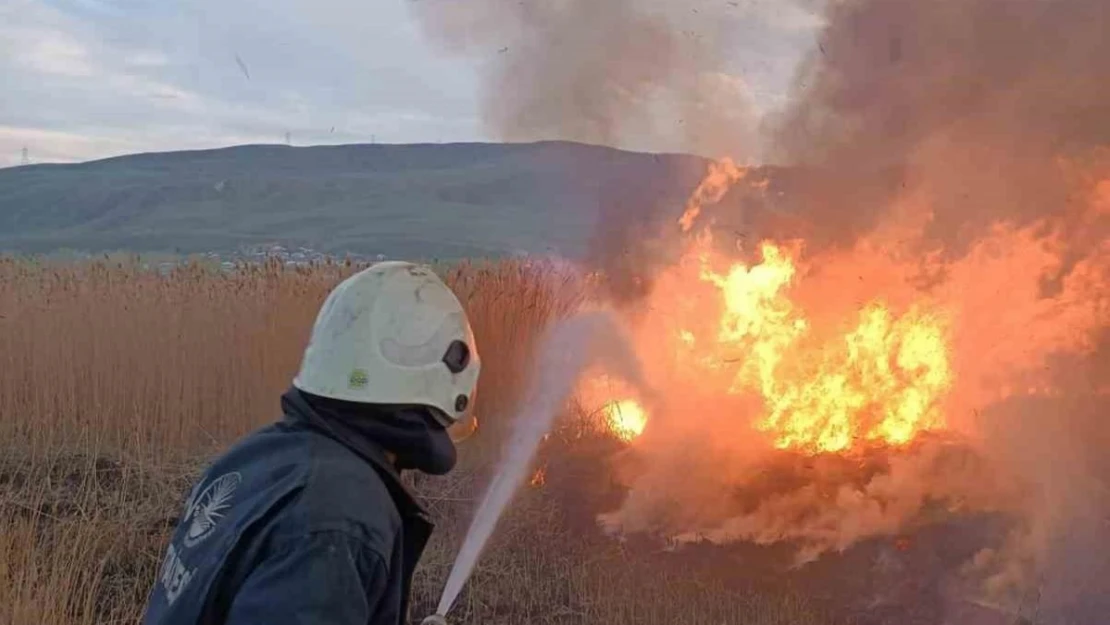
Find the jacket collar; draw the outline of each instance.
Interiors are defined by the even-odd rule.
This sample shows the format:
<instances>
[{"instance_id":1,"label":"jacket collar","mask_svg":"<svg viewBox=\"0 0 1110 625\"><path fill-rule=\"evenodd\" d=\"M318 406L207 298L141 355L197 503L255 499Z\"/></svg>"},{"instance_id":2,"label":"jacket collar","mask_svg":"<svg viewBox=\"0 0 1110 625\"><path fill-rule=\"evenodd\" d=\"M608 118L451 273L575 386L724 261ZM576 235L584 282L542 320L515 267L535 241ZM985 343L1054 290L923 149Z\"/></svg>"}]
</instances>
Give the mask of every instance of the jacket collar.
<instances>
[{"instance_id":1,"label":"jacket collar","mask_svg":"<svg viewBox=\"0 0 1110 625\"><path fill-rule=\"evenodd\" d=\"M374 467L387 487L400 513L407 518L416 517L427 523L429 518L427 511L403 482L398 471L381 446L354 428L336 419L331 419L315 410L297 388L290 388L280 397L285 422L295 426L308 427L340 443Z\"/></svg>"}]
</instances>

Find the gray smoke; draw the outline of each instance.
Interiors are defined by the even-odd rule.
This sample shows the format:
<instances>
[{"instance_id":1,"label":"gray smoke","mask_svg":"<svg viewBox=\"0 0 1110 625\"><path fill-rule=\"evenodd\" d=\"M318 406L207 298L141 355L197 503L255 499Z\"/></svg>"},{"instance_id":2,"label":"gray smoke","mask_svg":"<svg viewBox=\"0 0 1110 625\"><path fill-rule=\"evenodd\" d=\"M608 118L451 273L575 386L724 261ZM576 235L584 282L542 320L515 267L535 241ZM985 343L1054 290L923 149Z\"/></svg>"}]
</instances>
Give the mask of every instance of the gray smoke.
<instances>
[{"instance_id":1,"label":"gray smoke","mask_svg":"<svg viewBox=\"0 0 1110 625\"><path fill-rule=\"evenodd\" d=\"M930 198L934 215L928 226L930 236L955 253L1001 218L1023 224L1047 216L1058 216L1063 228L1075 182L1060 164L1061 156L1090 157L1090 150L1110 144L1110 7L1104 0L1038 0L1034 1L962 0L926 3L916 0L843 0L828 4L825 27L798 73L791 102L772 125L771 143L775 160L807 168L812 176L799 190L791 207L811 218L810 241L847 242L875 227L898 196L920 190ZM1104 223L1096 232L1070 234L1080 254L1107 234Z\"/></svg>"},{"instance_id":2,"label":"gray smoke","mask_svg":"<svg viewBox=\"0 0 1110 625\"><path fill-rule=\"evenodd\" d=\"M474 57L483 61L482 112L486 129L493 137L509 141L558 139L638 149L679 151L740 156L751 154L755 139L751 97L743 78L731 72L723 52L734 42L735 32L721 27L720 21L700 12L699 6L717 6L704 2L681 3L646 0L470 0L466 2L422 0L411 5L429 37L447 53Z\"/></svg>"}]
</instances>

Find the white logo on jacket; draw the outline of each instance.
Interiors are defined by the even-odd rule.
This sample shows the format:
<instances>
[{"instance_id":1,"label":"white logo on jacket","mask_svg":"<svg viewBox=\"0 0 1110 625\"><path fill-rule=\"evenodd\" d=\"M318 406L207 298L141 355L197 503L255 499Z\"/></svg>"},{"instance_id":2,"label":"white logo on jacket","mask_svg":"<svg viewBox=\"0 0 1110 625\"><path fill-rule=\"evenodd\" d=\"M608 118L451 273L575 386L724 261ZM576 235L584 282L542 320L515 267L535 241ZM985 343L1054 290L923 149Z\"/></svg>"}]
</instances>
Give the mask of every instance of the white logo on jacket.
<instances>
[{"instance_id":1,"label":"white logo on jacket","mask_svg":"<svg viewBox=\"0 0 1110 625\"><path fill-rule=\"evenodd\" d=\"M196 569L188 569L172 542L168 548L166 557L159 578L166 596L167 605L172 605L186 588L195 574Z\"/></svg>"},{"instance_id":2,"label":"white logo on jacket","mask_svg":"<svg viewBox=\"0 0 1110 625\"><path fill-rule=\"evenodd\" d=\"M183 539L185 547L193 547L201 542L210 535L231 505L234 494L241 481L241 475L237 471L223 475L209 483L207 487L192 499L190 504L182 521L189 524Z\"/></svg>"}]
</instances>

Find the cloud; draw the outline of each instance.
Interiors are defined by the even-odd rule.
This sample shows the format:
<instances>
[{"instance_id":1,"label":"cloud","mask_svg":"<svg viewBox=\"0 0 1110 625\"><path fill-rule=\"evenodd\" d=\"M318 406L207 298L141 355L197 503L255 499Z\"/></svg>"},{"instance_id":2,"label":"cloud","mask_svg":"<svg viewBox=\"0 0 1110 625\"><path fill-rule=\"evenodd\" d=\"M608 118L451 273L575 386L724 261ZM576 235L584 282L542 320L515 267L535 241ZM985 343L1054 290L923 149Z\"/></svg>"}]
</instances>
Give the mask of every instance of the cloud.
<instances>
[{"instance_id":1,"label":"cloud","mask_svg":"<svg viewBox=\"0 0 1110 625\"><path fill-rule=\"evenodd\" d=\"M363 142L426 142L498 139L483 119L489 93L483 90L492 67L518 56L527 43L527 28L499 30L505 22L467 18L472 29L451 34L462 39L429 43L426 18L454 20L462 3L449 0L375 0L353 3L348 0L181 0L171 3L131 0L7 0L0 5L0 74L6 95L0 102L0 166L18 164L24 141L33 161L86 159L114 155L130 149L165 150L220 146L242 141L279 143L288 131L296 144ZM728 112L763 114L781 104L797 60L811 42L820 18L803 1L624 0L640 14L665 16L672 36L685 51L703 48L688 42L702 40L721 53L719 64L686 63L694 71L669 83L691 94L640 89L643 114L631 122L628 142L559 131L541 138L584 139L637 149L721 151L721 144L753 141L736 128L715 132L709 122L688 131L684 119L709 100L737 102ZM613 57L603 46L596 54L574 56L590 62ZM483 0L470 8L497 8L498 3ZM655 127L653 135L635 131L638 125ZM467 54L442 54L446 45Z\"/></svg>"},{"instance_id":2,"label":"cloud","mask_svg":"<svg viewBox=\"0 0 1110 625\"><path fill-rule=\"evenodd\" d=\"M130 152L213 147L239 143L279 143L288 131L294 143L450 141L480 138L474 112L471 70L464 64L433 58L410 26L402 7L385 1L352 6L340 0L221 3L214 0L184 0L172 5L121 0L11 0L0 7L0 72L7 96L0 101L0 167L19 164L25 146L33 162L85 160Z\"/></svg>"},{"instance_id":3,"label":"cloud","mask_svg":"<svg viewBox=\"0 0 1110 625\"><path fill-rule=\"evenodd\" d=\"M14 53L13 57L16 63L21 63L28 68L46 75L82 78L94 77L96 72L89 60L87 48L63 32L44 29L16 28L7 34Z\"/></svg>"}]
</instances>

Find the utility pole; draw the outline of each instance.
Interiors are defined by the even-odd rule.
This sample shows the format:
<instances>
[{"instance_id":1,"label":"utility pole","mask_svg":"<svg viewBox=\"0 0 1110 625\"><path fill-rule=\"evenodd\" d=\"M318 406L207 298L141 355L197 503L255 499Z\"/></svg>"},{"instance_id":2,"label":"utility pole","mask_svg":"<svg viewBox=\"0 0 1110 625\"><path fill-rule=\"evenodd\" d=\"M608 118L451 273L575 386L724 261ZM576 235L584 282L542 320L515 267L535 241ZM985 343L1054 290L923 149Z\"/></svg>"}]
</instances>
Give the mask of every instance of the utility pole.
<instances>
[{"instance_id":1,"label":"utility pole","mask_svg":"<svg viewBox=\"0 0 1110 625\"><path fill-rule=\"evenodd\" d=\"M21 165L30 165L29 151L27 146L24 146L21 151Z\"/></svg>"}]
</instances>

